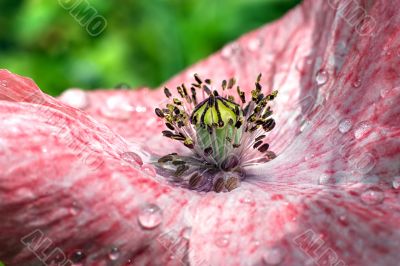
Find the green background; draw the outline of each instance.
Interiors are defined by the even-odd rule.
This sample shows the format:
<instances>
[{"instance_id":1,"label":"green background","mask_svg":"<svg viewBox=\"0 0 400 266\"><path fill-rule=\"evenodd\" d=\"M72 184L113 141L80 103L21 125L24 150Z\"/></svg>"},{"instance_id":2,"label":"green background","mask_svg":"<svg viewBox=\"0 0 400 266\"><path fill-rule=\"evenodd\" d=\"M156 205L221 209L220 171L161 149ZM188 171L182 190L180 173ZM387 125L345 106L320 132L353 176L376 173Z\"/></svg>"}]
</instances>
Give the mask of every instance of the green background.
<instances>
[{"instance_id":1,"label":"green background","mask_svg":"<svg viewBox=\"0 0 400 266\"><path fill-rule=\"evenodd\" d=\"M203 58L222 47L226 43L245 33L281 16L300 1L296 0L119 0L86 0L108 22L106 30L96 37L92 37L59 2L73 2L73 0L0 0L0 68L6 68L16 73L31 77L47 94L58 95L68 87L80 87L85 89L102 88L110 88L122 83L128 84L132 87L145 86L155 87L189 65Z\"/></svg>"}]
</instances>

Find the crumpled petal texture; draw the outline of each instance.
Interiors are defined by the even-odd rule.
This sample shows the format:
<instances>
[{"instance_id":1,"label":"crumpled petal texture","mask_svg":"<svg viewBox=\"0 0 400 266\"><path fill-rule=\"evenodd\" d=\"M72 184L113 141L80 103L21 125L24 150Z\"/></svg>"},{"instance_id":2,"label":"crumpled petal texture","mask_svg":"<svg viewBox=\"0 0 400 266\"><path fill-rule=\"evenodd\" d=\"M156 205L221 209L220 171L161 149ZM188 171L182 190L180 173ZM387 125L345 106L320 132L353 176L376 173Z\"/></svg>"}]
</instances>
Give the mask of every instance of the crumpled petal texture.
<instances>
[{"instance_id":1,"label":"crumpled petal texture","mask_svg":"<svg viewBox=\"0 0 400 266\"><path fill-rule=\"evenodd\" d=\"M214 55L177 76L165 84L171 88L191 80L193 72L212 79L216 85L226 78L236 77L243 90L250 91L259 72L263 73L263 86L269 90L278 89L279 94L274 107L277 128L268 136L271 147L279 156L271 162L248 169L252 176L240 188L225 194L200 194L172 187L154 173L148 162L148 155L182 151L181 147L159 136L163 126L153 114L153 109L164 102L162 90L152 91L145 89L134 91L122 90L87 92L72 90L59 97L63 102L84 111L79 111L41 93L34 83L4 71L0 73L0 80L6 81L0 89L1 166L0 189L0 258L11 265L35 265L37 258L19 242L21 237L37 229L41 230L65 252L69 253L76 249L85 250L87 265L123 265L131 257L137 265L364 265L396 265L400 258L400 207L399 188L391 183L400 176L400 90L398 66L400 59L399 17L396 12L400 7L396 1L314 1L308 0L279 21L244 36ZM156 204L163 210L162 225L146 231L138 223L138 217L146 203ZM351 22L346 8L355 6L365 11L376 21L370 35L362 34ZM107 255L113 245L119 248L122 257L112 262ZM159 239L166 233L173 236L168 246ZM184 243L184 250L170 247L179 239ZM132 152L141 157L145 163L133 159L126 159Z\"/></svg>"}]
</instances>

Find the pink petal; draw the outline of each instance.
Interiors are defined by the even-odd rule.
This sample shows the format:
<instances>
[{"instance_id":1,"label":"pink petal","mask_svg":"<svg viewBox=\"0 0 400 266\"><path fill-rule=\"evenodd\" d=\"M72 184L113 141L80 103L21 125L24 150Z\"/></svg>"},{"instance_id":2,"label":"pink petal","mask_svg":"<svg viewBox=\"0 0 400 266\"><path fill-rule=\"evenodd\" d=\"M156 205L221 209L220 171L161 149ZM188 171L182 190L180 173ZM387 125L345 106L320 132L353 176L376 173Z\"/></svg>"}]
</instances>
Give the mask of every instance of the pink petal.
<instances>
[{"instance_id":1,"label":"pink petal","mask_svg":"<svg viewBox=\"0 0 400 266\"><path fill-rule=\"evenodd\" d=\"M1 130L0 155L0 192L0 259L5 261L8 265L31 265L34 261L38 261L33 252L26 247L34 237L43 245L35 253L45 251L47 255L59 247L67 256L77 250L83 250L87 257L86 261L91 264L109 261L109 254L112 247L117 247L122 251L119 258L120 264L132 257L143 263L153 262L159 264L169 260L169 255L155 238L163 231L178 226L185 228L182 218L182 208L187 205L188 191L173 190L164 183L156 180L151 166L146 165L140 166L141 162L131 155L142 151L132 150L126 142L109 129L78 110L68 107L49 96L43 95L33 82L5 71L0 71L0 80L8 82L1 90L1 97L7 101L0 101L0 126ZM156 204L160 209L161 216L154 220L146 220L143 213L147 204ZM51 241L52 246L46 250L47 241ZM158 219L159 226L152 228Z\"/></svg>"},{"instance_id":2,"label":"pink petal","mask_svg":"<svg viewBox=\"0 0 400 266\"><path fill-rule=\"evenodd\" d=\"M400 258L397 250L400 243L399 191L389 187L395 177L400 175L399 112L398 102L400 93L397 72L399 43L396 11L399 7L397 2L337 1L307 1L283 19L245 36L167 83L170 88L188 80L196 72L217 82L232 75L237 78L242 88L249 90L259 72L263 73L266 87L279 90L275 108L278 129L270 136L271 148L280 155L276 160L251 170L257 178L231 193L201 195L166 186L161 179L143 178L145 172L120 165L120 153L132 150L145 156L145 151L137 149L139 141L152 152L172 151L175 147L157 136L161 126L150 114L155 106L163 100L161 91L151 92L144 90L137 92L122 91L89 93L87 107L82 99L77 105L130 141L129 145L105 127L95 122L88 116L39 93L31 83L6 73L0 74L11 82L1 98L20 102L33 92L34 103L43 98L45 102L38 105L1 102L2 141L0 151L16 159L2 161L1 192L0 215L5 218L0 222L0 258L17 263L32 258L32 254L20 251L19 238L38 227L46 229L46 234L66 250L87 243L91 258L98 254L105 256L108 247L117 243L126 254L134 253L160 231L143 232L137 225L138 206L146 202L154 202L164 210L165 231L174 237L191 232L188 258L192 265L313 265L396 265ZM105 160L104 166L91 173L84 164L70 153L67 144L49 141L48 132L55 126L46 122L42 112L27 115L42 105L51 106L51 112L68 120L69 127L76 132L74 142L99 146L99 157ZM339 8L347 5L364 8L376 22L370 37L351 25ZM163 264L170 253L160 247L160 241L152 241L157 246L146 250L138 260L152 259L150 265ZM70 209L73 201L77 201L81 209L78 213L64 218L62 210ZM107 112L107 101L115 95L113 106L129 107ZM66 189L62 184L70 180L71 175L79 184ZM45 143L49 145L51 153L42 153L39 148ZM34 168L33 155L38 157L39 167ZM31 221L42 213L37 225ZM87 216L99 222L90 225ZM55 156L63 163L52 164ZM116 230L109 230L111 224L116 224ZM128 104L117 105L123 98ZM119 172L119 178L109 178ZM76 232L65 228L80 228Z\"/></svg>"}]
</instances>

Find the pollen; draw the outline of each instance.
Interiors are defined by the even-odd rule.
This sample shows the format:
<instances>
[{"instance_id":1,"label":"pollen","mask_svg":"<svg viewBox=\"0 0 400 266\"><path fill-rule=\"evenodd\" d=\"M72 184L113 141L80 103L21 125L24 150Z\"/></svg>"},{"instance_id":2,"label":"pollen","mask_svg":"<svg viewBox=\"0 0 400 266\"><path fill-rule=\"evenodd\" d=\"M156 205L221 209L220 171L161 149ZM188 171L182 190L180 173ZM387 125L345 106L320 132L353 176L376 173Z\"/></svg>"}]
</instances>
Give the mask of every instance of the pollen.
<instances>
[{"instance_id":1,"label":"pollen","mask_svg":"<svg viewBox=\"0 0 400 266\"><path fill-rule=\"evenodd\" d=\"M189 91L184 83L176 88L177 93L175 97L168 88L164 88L165 96L171 101L163 108L155 108L155 114L164 121L167 129L162 132L163 136L181 143L191 151L185 155L169 154L157 159L156 164L159 174L167 177L171 182L189 189L200 191L227 192L239 187L241 181L246 180L246 167L258 163L265 163L275 158L276 154L269 150L268 134L275 126L275 120L271 117L273 113L268 103L277 97L277 91L273 91L265 96L262 91L261 80L261 74L257 77L254 88L246 101L246 95L236 83L235 79L224 80L218 89L213 88L211 79L202 80L196 73Z\"/></svg>"}]
</instances>

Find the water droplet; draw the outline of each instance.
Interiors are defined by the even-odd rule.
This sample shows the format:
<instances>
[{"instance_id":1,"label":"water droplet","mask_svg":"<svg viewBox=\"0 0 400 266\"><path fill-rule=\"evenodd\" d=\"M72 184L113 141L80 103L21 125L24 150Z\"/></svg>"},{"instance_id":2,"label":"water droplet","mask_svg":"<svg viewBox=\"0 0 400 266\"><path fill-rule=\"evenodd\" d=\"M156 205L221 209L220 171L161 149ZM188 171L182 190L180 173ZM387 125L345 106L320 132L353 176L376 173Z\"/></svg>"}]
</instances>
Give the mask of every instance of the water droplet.
<instances>
[{"instance_id":1,"label":"water droplet","mask_svg":"<svg viewBox=\"0 0 400 266\"><path fill-rule=\"evenodd\" d=\"M261 38L255 38L251 40L248 43L248 49L250 52L254 52L260 48L262 46L263 42Z\"/></svg>"},{"instance_id":2,"label":"water droplet","mask_svg":"<svg viewBox=\"0 0 400 266\"><path fill-rule=\"evenodd\" d=\"M156 171L154 167L152 165L148 164L143 164L141 168L142 171L151 177L155 177L156 175Z\"/></svg>"},{"instance_id":3,"label":"water droplet","mask_svg":"<svg viewBox=\"0 0 400 266\"><path fill-rule=\"evenodd\" d=\"M215 240L216 247L217 246L223 248L228 246L230 242L229 237L230 236L226 234L222 234L224 235L217 236Z\"/></svg>"},{"instance_id":4,"label":"water droplet","mask_svg":"<svg viewBox=\"0 0 400 266\"><path fill-rule=\"evenodd\" d=\"M78 206L77 202L74 201L72 204L72 205L69 210L69 213L74 216L77 214L79 209Z\"/></svg>"},{"instance_id":5,"label":"water droplet","mask_svg":"<svg viewBox=\"0 0 400 266\"><path fill-rule=\"evenodd\" d=\"M382 88L380 91L380 95L383 99L384 98L389 94L390 90L389 88Z\"/></svg>"},{"instance_id":6,"label":"water droplet","mask_svg":"<svg viewBox=\"0 0 400 266\"><path fill-rule=\"evenodd\" d=\"M248 197L246 197L242 199L241 202L247 204L252 204L254 202L252 198Z\"/></svg>"},{"instance_id":7,"label":"water droplet","mask_svg":"<svg viewBox=\"0 0 400 266\"><path fill-rule=\"evenodd\" d=\"M330 182L330 177L327 175L321 175L319 178L318 183L321 185L329 184Z\"/></svg>"},{"instance_id":8,"label":"water droplet","mask_svg":"<svg viewBox=\"0 0 400 266\"><path fill-rule=\"evenodd\" d=\"M8 84L7 80L1 80L0 82L0 86L5 87L9 86L8 85Z\"/></svg>"},{"instance_id":9,"label":"water droplet","mask_svg":"<svg viewBox=\"0 0 400 266\"><path fill-rule=\"evenodd\" d=\"M395 177L393 181L392 180L392 185L394 189L399 189L400 187L400 177Z\"/></svg>"},{"instance_id":10,"label":"water droplet","mask_svg":"<svg viewBox=\"0 0 400 266\"><path fill-rule=\"evenodd\" d=\"M137 154L133 152L125 152L121 154L121 159L130 164L142 166L143 164L143 162L140 156Z\"/></svg>"},{"instance_id":11,"label":"water droplet","mask_svg":"<svg viewBox=\"0 0 400 266\"><path fill-rule=\"evenodd\" d=\"M356 139L359 139L363 137L367 132L371 126L368 121L361 121L357 126L354 132L354 135Z\"/></svg>"},{"instance_id":12,"label":"water droplet","mask_svg":"<svg viewBox=\"0 0 400 266\"><path fill-rule=\"evenodd\" d=\"M240 46L236 43L232 43L227 45L222 49L221 54L221 55L224 59L228 59L232 56L236 54L240 51Z\"/></svg>"},{"instance_id":13,"label":"water droplet","mask_svg":"<svg viewBox=\"0 0 400 266\"><path fill-rule=\"evenodd\" d=\"M355 88L359 88L361 85L361 79L359 78L357 78L353 81L352 86Z\"/></svg>"},{"instance_id":14,"label":"water droplet","mask_svg":"<svg viewBox=\"0 0 400 266\"><path fill-rule=\"evenodd\" d=\"M105 117L113 119L123 120L127 120L132 116L132 112L134 112L135 108L130 104L129 100L124 96L119 94L117 95L111 96L111 97L107 99L105 105L101 107L100 111Z\"/></svg>"},{"instance_id":15,"label":"water droplet","mask_svg":"<svg viewBox=\"0 0 400 266\"><path fill-rule=\"evenodd\" d=\"M118 260L120 256L120 252L118 248L114 247L110 250L110 251L108 255L109 259L112 261L114 261Z\"/></svg>"},{"instance_id":16,"label":"water droplet","mask_svg":"<svg viewBox=\"0 0 400 266\"><path fill-rule=\"evenodd\" d=\"M161 223L163 219L163 213L162 211L157 205L153 204L146 204L146 205L142 207L138 216L138 221L141 226L145 229L153 229L159 226Z\"/></svg>"},{"instance_id":17,"label":"water droplet","mask_svg":"<svg viewBox=\"0 0 400 266\"><path fill-rule=\"evenodd\" d=\"M365 204L370 205L374 205L382 203L382 202L384 199L384 193L380 188L374 187L368 189L361 194L361 199Z\"/></svg>"},{"instance_id":18,"label":"water droplet","mask_svg":"<svg viewBox=\"0 0 400 266\"><path fill-rule=\"evenodd\" d=\"M311 55L305 55L307 56L300 57L296 64L296 68L298 71L302 71L306 68L312 65L313 60Z\"/></svg>"},{"instance_id":19,"label":"water droplet","mask_svg":"<svg viewBox=\"0 0 400 266\"><path fill-rule=\"evenodd\" d=\"M268 265L277 265L281 263L284 259L284 251L280 248L272 248L263 254L263 261Z\"/></svg>"},{"instance_id":20,"label":"water droplet","mask_svg":"<svg viewBox=\"0 0 400 266\"><path fill-rule=\"evenodd\" d=\"M359 159L356 163L356 167L359 171L360 172L364 174L368 173L374 168L376 164L376 160L374 156L372 154L368 153L363 153Z\"/></svg>"},{"instance_id":21,"label":"water droplet","mask_svg":"<svg viewBox=\"0 0 400 266\"><path fill-rule=\"evenodd\" d=\"M62 93L61 97L60 95L60 100L68 105L78 109L85 109L89 104L89 99L88 94L84 91L80 89L71 88L73 89L69 89Z\"/></svg>"},{"instance_id":22,"label":"water droplet","mask_svg":"<svg viewBox=\"0 0 400 266\"><path fill-rule=\"evenodd\" d=\"M183 238L190 239L191 234L192 230L192 228L190 227L185 227L182 232L182 234Z\"/></svg>"},{"instance_id":23,"label":"water droplet","mask_svg":"<svg viewBox=\"0 0 400 266\"><path fill-rule=\"evenodd\" d=\"M69 258L74 264L77 264L82 262L86 257L86 256L83 251L79 250L75 250L77 251L73 252Z\"/></svg>"},{"instance_id":24,"label":"water droplet","mask_svg":"<svg viewBox=\"0 0 400 266\"><path fill-rule=\"evenodd\" d=\"M322 69L317 72L315 80L318 85L321 86L327 83L328 79L329 79L329 75L327 71L323 69Z\"/></svg>"},{"instance_id":25,"label":"water droplet","mask_svg":"<svg viewBox=\"0 0 400 266\"><path fill-rule=\"evenodd\" d=\"M339 128L338 128L340 132L344 134L345 133L346 133L350 130L352 126L352 122L350 120L346 119L339 121Z\"/></svg>"},{"instance_id":26,"label":"water droplet","mask_svg":"<svg viewBox=\"0 0 400 266\"><path fill-rule=\"evenodd\" d=\"M136 106L135 108L135 112L139 113L143 113L147 111L147 107L143 106Z\"/></svg>"}]
</instances>

